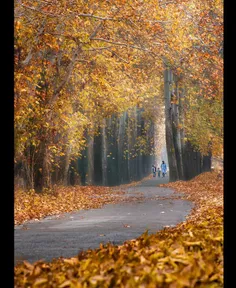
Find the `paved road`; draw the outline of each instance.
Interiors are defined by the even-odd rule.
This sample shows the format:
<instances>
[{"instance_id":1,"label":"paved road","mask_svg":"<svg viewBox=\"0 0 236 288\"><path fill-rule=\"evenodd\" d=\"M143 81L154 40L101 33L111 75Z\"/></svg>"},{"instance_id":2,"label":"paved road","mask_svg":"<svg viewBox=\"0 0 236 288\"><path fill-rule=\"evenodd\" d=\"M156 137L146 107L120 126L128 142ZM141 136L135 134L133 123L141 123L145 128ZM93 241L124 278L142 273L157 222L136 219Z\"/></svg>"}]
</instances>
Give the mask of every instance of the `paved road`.
<instances>
[{"instance_id":1,"label":"paved road","mask_svg":"<svg viewBox=\"0 0 236 288\"><path fill-rule=\"evenodd\" d=\"M153 233L167 225L171 226L183 221L193 206L191 202L185 200L175 199L159 199L155 197L171 196L174 192L167 188L157 187L158 184L168 182L168 177L164 178L156 178L144 181L140 184L132 187L126 188L127 197L134 196L142 192L144 199L136 202L126 202L119 204L109 204L104 206L100 209L82 210L78 212L66 213L63 218L57 218L56 216L48 217L38 222L29 221L26 225L29 230L24 230L22 225L15 227L15 264L23 260L27 260L31 263L41 259L49 261L57 257L73 257L80 251L99 247L99 243L105 243L109 242L120 245L125 241L139 237L144 232L149 228L149 233Z\"/></svg>"}]
</instances>

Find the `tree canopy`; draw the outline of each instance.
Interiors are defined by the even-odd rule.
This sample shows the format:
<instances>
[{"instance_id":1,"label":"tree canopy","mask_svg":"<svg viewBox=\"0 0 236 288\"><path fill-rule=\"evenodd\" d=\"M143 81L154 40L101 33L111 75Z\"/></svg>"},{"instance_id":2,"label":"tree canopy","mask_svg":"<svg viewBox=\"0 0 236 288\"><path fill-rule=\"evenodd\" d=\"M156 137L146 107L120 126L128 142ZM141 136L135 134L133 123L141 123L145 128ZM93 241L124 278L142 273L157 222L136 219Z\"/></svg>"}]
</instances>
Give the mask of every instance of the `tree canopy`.
<instances>
[{"instance_id":1,"label":"tree canopy","mask_svg":"<svg viewBox=\"0 0 236 288\"><path fill-rule=\"evenodd\" d=\"M39 1L15 0L15 102L15 160L33 161L27 156L32 149L36 154L46 146L51 163L57 164L55 158L65 154L65 149L70 148L70 155L79 155L85 145L85 132L94 131L103 119L123 112L134 106L149 107L153 99L162 105L163 97L163 64L171 68L179 80L180 88L185 90L186 97L185 106L185 122L186 136L202 153L207 153L210 145L213 155L222 155L223 121L223 99L223 2L219 0L162 1L146 0L127 1L121 0L92 1L86 0L54 1Z\"/></svg>"}]
</instances>

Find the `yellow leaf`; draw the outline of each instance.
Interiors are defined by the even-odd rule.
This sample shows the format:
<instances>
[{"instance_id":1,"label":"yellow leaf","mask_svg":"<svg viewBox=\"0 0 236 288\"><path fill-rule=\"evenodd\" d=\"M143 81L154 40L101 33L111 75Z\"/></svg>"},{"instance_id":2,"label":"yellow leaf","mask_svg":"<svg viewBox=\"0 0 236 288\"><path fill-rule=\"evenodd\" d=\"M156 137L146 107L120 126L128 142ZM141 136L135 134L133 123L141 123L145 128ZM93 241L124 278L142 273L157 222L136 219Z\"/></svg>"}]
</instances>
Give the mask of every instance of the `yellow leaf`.
<instances>
[{"instance_id":1,"label":"yellow leaf","mask_svg":"<svg viewBox=\"0 0 236 288\"><path fill-rule=\"evenodd\" d=\"M67 280L64 282L59 286L57 287L59 288L63 288L67 286L71 286L71 284L72 284L70 280Z\"/></svg>"},{"instance_id":2,"label":"yellow leaf","mask_svg":"<svg viewBox=\"0 0 236 288\"><path fill-rule=\"evenodd\" d=\"M36 287L40 285L48 282L48 279L44 278L39 278L37 279L36 279L33 285L33 287Z\"/></svg>"}]
</instances>

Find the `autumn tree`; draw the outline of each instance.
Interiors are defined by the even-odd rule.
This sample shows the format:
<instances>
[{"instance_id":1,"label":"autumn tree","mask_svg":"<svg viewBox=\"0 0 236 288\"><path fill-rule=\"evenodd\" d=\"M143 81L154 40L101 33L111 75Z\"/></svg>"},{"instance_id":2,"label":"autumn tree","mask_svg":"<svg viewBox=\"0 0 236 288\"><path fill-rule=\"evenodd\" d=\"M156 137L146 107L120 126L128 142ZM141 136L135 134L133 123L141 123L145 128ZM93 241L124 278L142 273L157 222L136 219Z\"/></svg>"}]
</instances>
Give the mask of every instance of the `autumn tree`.
<instances>
[{"instance_id":1,"label":"autumn tree","mask_svg":"<svg viewBox=\"0 0 236 288\"><path fill-rule=\"evenodd\" d=\"M59 173L65 184L70 162L73 158L79 156L87 143L88 139L92 139L104 120L112 115L122 113L132 107L146 105L154 99L162 106L163 102L163 65L172 71L181 81L184 93L184 121L180 120L178 128L184 129L186 137L204 154L210 139L212 153L220 153L222 145L222 123L221 119L222 107L222 1L141 1L82 1L19 1L15 2L15 164L22 162L28 186L34 188L50 187L52 173ZM198 111L196 123L190 116L193 110ZM204 144L200 137L206 133L207 133ZM206 123L199 130L200 122ZM207 109L214 103L211 110ZM210 115L210 126L208 119Z\"/></svg>"}]
</instances>

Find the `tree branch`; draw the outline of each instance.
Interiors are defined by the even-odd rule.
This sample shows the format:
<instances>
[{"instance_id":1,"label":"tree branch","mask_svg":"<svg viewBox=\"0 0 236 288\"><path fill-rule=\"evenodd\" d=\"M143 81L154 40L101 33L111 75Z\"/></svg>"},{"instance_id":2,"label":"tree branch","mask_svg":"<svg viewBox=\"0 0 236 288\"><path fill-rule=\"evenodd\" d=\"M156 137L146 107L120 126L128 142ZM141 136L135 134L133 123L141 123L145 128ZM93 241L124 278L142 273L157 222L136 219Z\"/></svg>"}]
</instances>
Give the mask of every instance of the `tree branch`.
<instances>
[{"instance_id":1,"label":"tree branch","mask_svg":"<svg viewBox=\"0 0 236 288\"><path fill-rule=\"evenodd\" d=\"M83 13L78 13L78 14L71 11L71 12L68 13L75 15L73 16L82 17L92 18L104 21L108 20L111 21L119 21L117 22L123 21L127 22L127 19L125 19L121 17L120 18L104 17L96 15ZM35 11L50 17L59 17L63 16L59 14L54 14L37 9L33 7L28 6L23 4L21 4L22 7ZM152 20L154 21L148 20L137 21L139 22L143 22L141 21L152 23L165 23L174 22L171 20ZM129 19L130 23L131 23L137 27L137 25L133 22L130 20Z\"/></svg>"},{"instance_id":2,"label":"tree branch","mask_svg":"<svg viewBox=\"0 0 236 288\"><path fill-rule=\"evenodd\" d=\"M103 26L103 21L101 21L97 27L95 29L89 38L90 38L90 39L95 37L99 31Z\"/></svg>"},{"instance_id":3,"label":"tree branch","mask_svg":"<svg viewBox=\"0 0 236 288\"><path fill-rule=\"evenodd\" d=\"M125 43L111 41L103 38L92 38L89 40L93 40L100 41L108 43L119 46L129 47L140 50L148 52L151 52L148 49L139 47L134 45L132 45Z\"/></svg>"},{"instance_id":4,"label":"tree branch","mask_svg":"<svg viewBox=\"0 0 236 288\"><path fill-rule=\"evenodd\" d=\"M24 60L20 63L24 66L28 65L28 64L31 59L33 55L32 50L33 52L33 45L30 49L30 50L26 58L24 59L26 60ZM36 36L36 38L35 43L37 44L39 40L39 36L43 33L45 27L46 21L43 21L41 29L39 30Z\"/></svg>"},{"instance_id":5,"label":"tree branch","mask_svg":"<svg viewBox=\"0 0 236 288\"><path fill-rule=\"evenodd\" d=\"M111 45L109 46L100 47L94 48L90 48L82 51L86 51L84 52L89 51L106 50L109 50L112 46Z\"/></svg>"},{"instance_id":6,"label":"tree branch","mask_svg":"<svg viewBox=\"0 0 236 288\"><path fill-rule=\"evenodd\" d=\"M49 101L49 105L52 105L57 99L59 95L59 94L64 87L67 83L70 77L74 67L74 65L77 59L79 53L81 49L79 46L75 51L72 57L72 59L69 65L68 66L67 72L64 78L59 85L55 90L52 97Z\"/></svg>"},{"instance_id":7,"label":"tree branch","mask_svg":"<svg viewBox=\"0 0 236 288\"><path fill-rule=\"evenodd\" d=\"M118 58L124 62L128 64L129 64L129 61L128 61L121 57L116 53L113 51L108 50L112 53Z\"/></svg>"}]
</instances>

